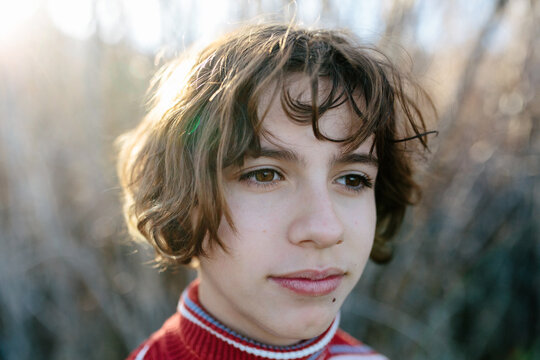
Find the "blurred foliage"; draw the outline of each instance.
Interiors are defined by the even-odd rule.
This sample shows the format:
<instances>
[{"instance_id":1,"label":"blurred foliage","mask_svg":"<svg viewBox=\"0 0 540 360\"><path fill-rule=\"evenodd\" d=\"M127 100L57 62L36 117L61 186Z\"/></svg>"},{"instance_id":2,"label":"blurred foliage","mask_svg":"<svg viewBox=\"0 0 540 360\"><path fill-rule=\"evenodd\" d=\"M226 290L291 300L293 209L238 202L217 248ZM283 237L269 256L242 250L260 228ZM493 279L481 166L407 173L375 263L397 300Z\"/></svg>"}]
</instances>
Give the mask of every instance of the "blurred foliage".
<instances>
[{"instance_id":1,"label":"blurred foliage","mask_svg":"<svg viewBox=\"0 0 540 360\"><path fill-rule=\"evenodd\" d=\"M363 278L344 306L342 327L393 359L540 359L540 181L540 4L533 0L496 0L479 2L451 1L324 1L302 2L242 0L235 3L229 23L215 27L218 32L236 22L263 13L273 13L277 19L289 20L296 10L299 20L332 27L349 27L411 67L433 96L440 113L439 122L431 125L441 130L420 180L424 187L424 201L410 212L401 235L395 242L395 259L387 266L368 265ZM104 33L101 21L85 40L71 38L54 26L43 6L37 9L25 32L10 41L0 37L0 303L0 359L109 359L122 358L172 314L180 291L195 274L180 271L158 272L152 265L149 249L130 244L123 222L116 177L114 139L139 121L144 112L143 99L150 77L156 68L153 48L145 51L121 35L114 41ZM173 2L161 1L164 57L169 57L203 35L199 33L206 19L190 15L189 11ZM363 11L372 3L383 4L372 32L362 30ZM130 9L126 2L117 2L121 14ZM95 0L96 10L105 2Z\"/></svg>"}]
</instances>

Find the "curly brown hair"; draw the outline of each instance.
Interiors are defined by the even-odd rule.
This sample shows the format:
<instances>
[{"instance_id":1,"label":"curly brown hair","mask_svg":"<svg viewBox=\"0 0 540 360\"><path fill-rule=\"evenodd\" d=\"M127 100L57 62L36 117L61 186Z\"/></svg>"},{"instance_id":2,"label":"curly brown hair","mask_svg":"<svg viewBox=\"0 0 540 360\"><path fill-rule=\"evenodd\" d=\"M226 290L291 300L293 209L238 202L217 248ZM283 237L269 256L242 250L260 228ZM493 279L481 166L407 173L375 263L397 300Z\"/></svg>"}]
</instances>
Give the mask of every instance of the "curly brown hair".
<instances>
[{"instance_id":1,"label":"curly brown hair","mask_svg":"<svg viewBox=\"0 0 540 360\"><path fill-rule=\"evenodd\" d=\"M354 149L370 136L374 137L373 147L379 162L375 191L377 214L376 235L370 258L379 263L389 261L393 253L387 243L396 233L402 222L407 206L418 200L421 191L413 178L412 150L427 149L425 121L419 106L420 99L433 106L426 92L395 66L378 50L363 45L349 32L337 30L310 30L290 25L267 24L248 26L226 36L210 45L193 57L174 60L159 71L152 84L152 107L139 126L119 138L120 149L118 171L124 194L124 212L130 231L137 237L143 236L155 249L157 260L164 264L188 264L194 257L204 256L203 241L206 236L223 247L216 231L223 217L234 227L223 193L223 169L242 162L248 152L258 152L263 117L258 116L259 101L262 93L273 86L281 91L281 104L292 121L312 126L314 134L320 140L340 142L346 151ZM356 125L347 139L329 139L319 131L318 120L326 111L345 103L349 103L357 116ZM307 105L292 97L286 87L286 78L294 72L308 75L313 99ZM318 104L320 79L330 80L331 89ZM414 138L420 146L405 148Z\"/></svg>"}]
</instances>

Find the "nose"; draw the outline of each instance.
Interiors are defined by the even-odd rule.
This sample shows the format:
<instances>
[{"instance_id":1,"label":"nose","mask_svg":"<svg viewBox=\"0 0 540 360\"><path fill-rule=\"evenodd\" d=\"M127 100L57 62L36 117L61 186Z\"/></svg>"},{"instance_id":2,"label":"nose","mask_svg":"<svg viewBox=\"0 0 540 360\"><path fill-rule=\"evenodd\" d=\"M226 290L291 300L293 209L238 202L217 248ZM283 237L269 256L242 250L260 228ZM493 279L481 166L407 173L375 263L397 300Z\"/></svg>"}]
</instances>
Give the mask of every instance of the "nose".
<instances>
[{"instance_id":1,"label":"nose","mask_svg":"<svg viewBox=\"0 0 540 360\"><path fill-rule=\"evenodd\" d=\"M314 189L305 191L299 198L297 205L295 205L297 211L292 211L292 220L289 226L288 233L289 241L297 245L306 246L313 246L319 248L326 248L343 242L344 230L343 224L335 210L335 206L332 200L327 188L319 190Z\"/></svg>"}]
</instances>

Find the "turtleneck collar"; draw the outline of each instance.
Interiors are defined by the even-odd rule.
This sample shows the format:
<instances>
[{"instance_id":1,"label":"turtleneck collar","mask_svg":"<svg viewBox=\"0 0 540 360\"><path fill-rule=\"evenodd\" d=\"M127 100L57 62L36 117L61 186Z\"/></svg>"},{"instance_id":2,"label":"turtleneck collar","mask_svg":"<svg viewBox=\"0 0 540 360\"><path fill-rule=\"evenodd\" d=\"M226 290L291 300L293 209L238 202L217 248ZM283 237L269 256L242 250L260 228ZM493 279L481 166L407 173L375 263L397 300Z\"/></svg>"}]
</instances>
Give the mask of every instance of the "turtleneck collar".
<instances>
[{"instance_id":1,"label":"turtleneck collar","mask_svg":"<svg viewBox=\"0 0 540 360\"><path fill-rule=\"evenodd\" d=\"M281 359L285 360L294 359L310 359L318 356L330 342L338 329L339 323L339 314L326 331L317 337L289 346L277 346L267 345L247 338L230 329L209 314L200 303L198 297L198 281L194 281L183 293L178 305L178 311L180 315L180 334L184 343L196 354L200 354L202 358L239 359Z\"/></svg>"}]
</instances>

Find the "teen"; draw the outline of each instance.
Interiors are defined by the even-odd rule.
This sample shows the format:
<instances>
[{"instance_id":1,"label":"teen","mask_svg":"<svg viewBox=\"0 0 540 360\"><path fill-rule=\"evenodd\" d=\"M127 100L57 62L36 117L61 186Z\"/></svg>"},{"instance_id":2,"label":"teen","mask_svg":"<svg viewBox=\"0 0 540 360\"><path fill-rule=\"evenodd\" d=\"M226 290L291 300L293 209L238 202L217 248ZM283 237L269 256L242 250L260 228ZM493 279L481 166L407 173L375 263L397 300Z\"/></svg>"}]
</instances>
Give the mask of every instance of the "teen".
<instances>
[{"instance_id":1,"label":"teen","mask_svg":"<svg viewBox=\"0 0 540 360\"><path fill-rule=\"evenodd\" d=\"M388 243L401 225L406 206L414 202L418 194L410 158L413 139L425 148L425 125L418 106L404 91L405 78L380 52L362 46L349 33L330 30L310 30L284 25L259 25L243 28L206 47L187 68L187 60L176 60L158 74L152 110L138 127L121 138L119 173L125 197L125 214L131 231L155 247L157 260L165 264L190 264L197 267L198 279L182 294L177 313L130 355L130 359L381 359L385 358L339 329L339 308L358 280L369 257L380 263L391 259Z\"/></svg>"}]
</instances>

